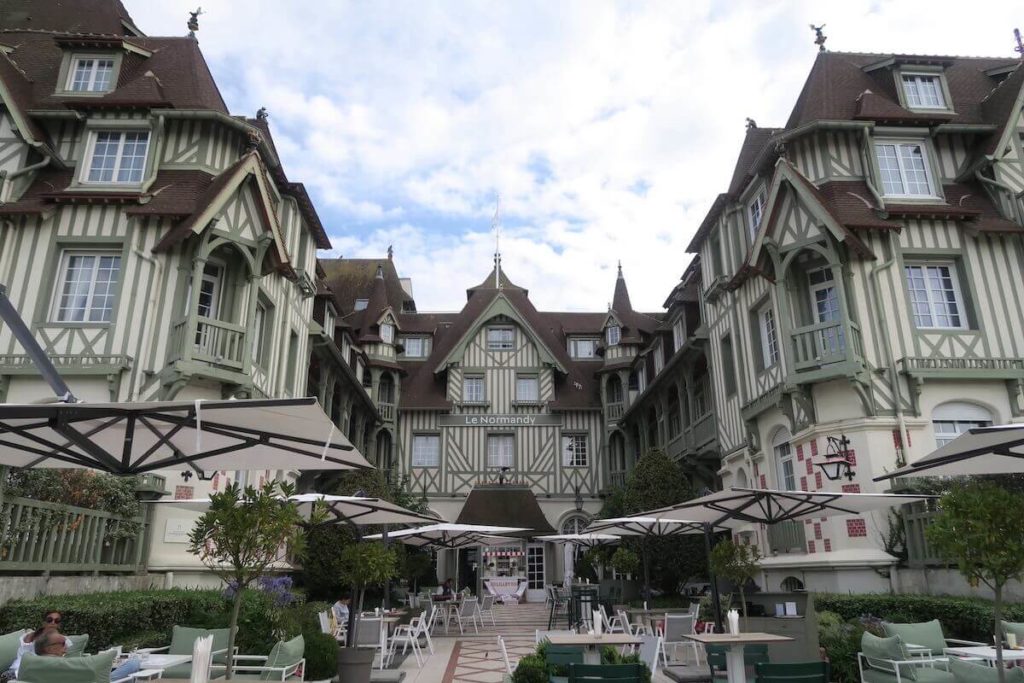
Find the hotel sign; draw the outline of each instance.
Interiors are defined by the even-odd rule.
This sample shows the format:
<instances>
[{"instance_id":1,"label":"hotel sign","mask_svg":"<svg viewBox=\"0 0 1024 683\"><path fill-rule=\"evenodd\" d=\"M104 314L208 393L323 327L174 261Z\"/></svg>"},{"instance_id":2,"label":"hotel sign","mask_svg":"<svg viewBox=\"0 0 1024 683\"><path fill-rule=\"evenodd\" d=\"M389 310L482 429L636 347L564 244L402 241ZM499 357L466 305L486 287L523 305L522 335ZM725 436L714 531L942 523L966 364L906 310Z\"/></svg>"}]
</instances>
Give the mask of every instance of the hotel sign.
<instances>
[{"instance_id":1,"label":"hotel sign","mask_svg":"<svg viewBox=\"0 0 1024 683\"><path fill-rule=\"evenodd\" d=\"M447 414L440 416L440 426L445 427L527 427L550 426L562 426L562 420L560 416L548 414Z\"/></svg>"}]
</instances>

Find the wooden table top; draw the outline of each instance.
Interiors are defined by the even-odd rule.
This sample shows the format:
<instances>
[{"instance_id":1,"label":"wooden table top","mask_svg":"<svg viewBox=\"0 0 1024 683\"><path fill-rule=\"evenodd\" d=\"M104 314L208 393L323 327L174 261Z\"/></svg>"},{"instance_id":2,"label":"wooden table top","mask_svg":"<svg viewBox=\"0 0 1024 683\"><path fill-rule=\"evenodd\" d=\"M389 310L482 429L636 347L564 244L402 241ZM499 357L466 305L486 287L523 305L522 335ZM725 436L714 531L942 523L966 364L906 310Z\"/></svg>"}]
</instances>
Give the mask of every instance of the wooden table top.
<instances>
[{"instance_id":1,"label":"wooden table top","mask_svg":"<svg viewBox=\"0 0 1024 683\"><path fill-rule=\"evenodd\" d=\"M609 645L633 645L643 643L640 638L626 634L620 633L604 633L600 635L583 633L579 634L551 634L546 637L553 645L596 645L600 644Z\"/></svg>"},{"instance_id":2,"label":"wooden table top","mask_svg":"<svg viewBox=\"0 0 1024 683\"><path fill-rule=\"evenodd\" d=\"M704 644L715 644L719 645L736 644L765 644L791 642L794 638L774 634L757 632L735 634L706 633L698 634L684 634L684 637Z\"/></svg>"}]
</instances>

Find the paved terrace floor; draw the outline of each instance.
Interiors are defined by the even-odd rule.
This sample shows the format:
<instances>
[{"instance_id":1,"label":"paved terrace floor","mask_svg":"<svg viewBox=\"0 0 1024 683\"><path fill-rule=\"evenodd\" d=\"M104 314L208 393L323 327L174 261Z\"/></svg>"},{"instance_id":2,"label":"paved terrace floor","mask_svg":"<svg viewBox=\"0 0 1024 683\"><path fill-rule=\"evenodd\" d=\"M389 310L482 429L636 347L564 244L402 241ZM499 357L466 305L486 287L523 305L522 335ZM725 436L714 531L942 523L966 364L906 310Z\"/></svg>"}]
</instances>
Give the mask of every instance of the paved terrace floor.
<instances>
[{"instance_id":1,"label":"paved terrace floor","mask_svg":"<svg viewBox=\"0 0 1024 683\"><path fill-rule=\"evenodd\" d=\"M435 654L429 656L423 667L419 668L411 655L404 660L399 668L407 673L404 683L501 683L505 673L504 662L496 638L497 634L504 637L513 670L519 659L535 650L535 630L547 630L548 610L542 603L495 606L495 627L488 622L476 635L471 626L465 635L459 635L457 623L450 624L450 634L446 635L442 623L437 624L433 637ZM657 672L651 683L669 683L669 679Z\"/></svg>"}]
</instances>

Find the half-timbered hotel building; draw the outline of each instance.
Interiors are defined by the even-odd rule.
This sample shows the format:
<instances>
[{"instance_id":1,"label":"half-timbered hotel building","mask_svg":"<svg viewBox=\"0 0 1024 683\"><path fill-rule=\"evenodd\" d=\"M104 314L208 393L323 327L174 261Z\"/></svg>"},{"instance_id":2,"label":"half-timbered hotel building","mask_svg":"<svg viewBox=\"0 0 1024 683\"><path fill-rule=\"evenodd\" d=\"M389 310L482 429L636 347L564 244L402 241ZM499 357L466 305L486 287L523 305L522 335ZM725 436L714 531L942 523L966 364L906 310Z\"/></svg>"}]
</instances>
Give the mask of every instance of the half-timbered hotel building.
<instances>
[{"instance_id":1,"label":"half-timbered hotel building","mask_svg":"<svg viewBox=\"0 0 1024 683\"><path fill-rule=\"evenodd\" d=\"M194 38L144 36L118 1L84 0L75 3L35 0L5 3L0 11L0 283L78 398L92 402L305 396L309 358L331 383L333 418L361 449L365 424L377 420L377 410L343 356L344 336L314 323L314 305L322 319L332 297L317 269L316 249L331 246L303 184L288 180L277 155L264 111L252 118L230 115ZM198 562L184 551L192 516L163 507L148 523L153 541L148 568L156 573L195 570ZM52 394L7 328L0 328L0 401L33 403ZM146 480L157 489L188 499L247 476L253 482L282 472L211 472L186 479L176 472Z\"/></svg>"},{"instance_id":2,"label":"half-timbered hotel building","mask_svg":"<svg viewBox=\"0 0 1024 683\"><path fill-rule=\"evenodd\" d=\"M1024 280L1024 169L1022 163L1024 72L1018 59L820 52L784 128L763 128L750 121L729 187L715 200L689 248L708 344L722 484L814 491L877 491L873 477L918 458L972 426L1021 420L1024 409L1024 305L1019 284ZM742 535L764 547L767 591L798 586L839 591L913 589L914 573L890 571L895 560L884 549L888 526L883 515L744 529ZM817 465L845 434L852 477L829 481Z\"/></svg>"}]
</instances>

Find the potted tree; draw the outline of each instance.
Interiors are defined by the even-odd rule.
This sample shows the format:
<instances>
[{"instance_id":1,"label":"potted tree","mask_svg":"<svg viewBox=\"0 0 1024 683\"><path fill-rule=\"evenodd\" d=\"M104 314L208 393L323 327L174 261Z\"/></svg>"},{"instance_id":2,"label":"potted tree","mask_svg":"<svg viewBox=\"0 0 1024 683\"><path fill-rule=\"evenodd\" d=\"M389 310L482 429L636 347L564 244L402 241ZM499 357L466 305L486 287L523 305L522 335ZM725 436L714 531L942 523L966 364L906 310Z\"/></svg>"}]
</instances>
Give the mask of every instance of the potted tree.
<instances>
[{"instance_id":1,"label":"potted tree","mask_svg":"<svg viewBox=\"0 0 1024 683\"><path fill-rule=\"evenodd\" d=\"M717 544L711 554L711 568L715 574L732 582L738 587L740 596L745 629L747 618L747 605L745 599L745 587L747 582L753 580L760 570L759 563L761 559L760 553L756 545L736 543L731 540L726 540ZM712 590L717 589L713 585Z\"/></svg>"},{"instance_id":2,"label":"potted tree","mask_svg":"<svg viewBox=\"0 0 1024 683\"><path fill-rule=\"evenodd\" d=\"M369 683L375 649L356 647L360 616L363 606L366 587L384 585L397 575L397 557L395 551L380 542L357 542L348 545L340 554L339 568L343 583L352 586L356 603L350 611L346 646L338 649L338 670L339 680L349 683Z\"/></svg>"}]
</instances>

